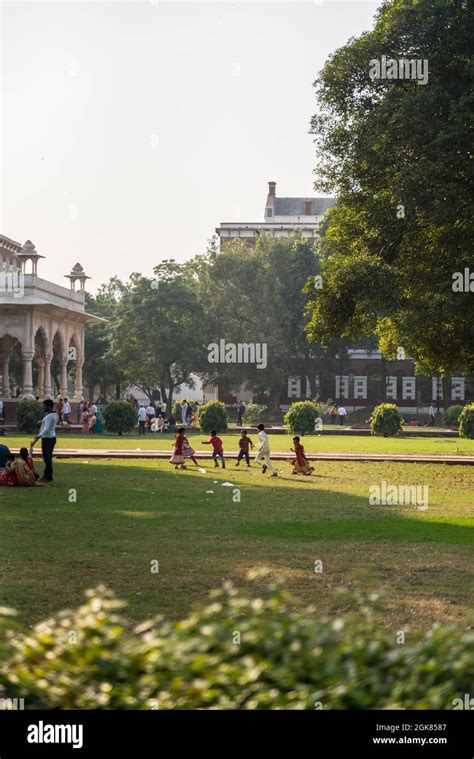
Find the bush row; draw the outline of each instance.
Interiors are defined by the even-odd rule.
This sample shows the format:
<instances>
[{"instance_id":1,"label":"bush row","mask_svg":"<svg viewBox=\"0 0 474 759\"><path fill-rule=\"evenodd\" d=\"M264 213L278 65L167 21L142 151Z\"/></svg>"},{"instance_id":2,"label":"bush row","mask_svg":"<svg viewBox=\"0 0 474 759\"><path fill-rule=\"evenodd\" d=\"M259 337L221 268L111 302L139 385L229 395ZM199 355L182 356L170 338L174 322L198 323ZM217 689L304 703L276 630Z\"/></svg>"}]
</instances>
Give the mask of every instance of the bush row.
<instances>
[{"instance_id":1,"label":"bush row","mask_svg":"<svg viewBox=\"0 0 474 759\"><path fill-rule=\"evenodd\" d=\"M474 635L458 627L437 625L424 632L405 631L405 643L400 643L400 633L386 625L373 597L368 603L358 595L342 601L355 609L334 617L320 618L313 607L299 614L290 595L277 584L270 585L257 599L240 593L228 582L221 590L212 592L208 602L177 623L157 618L132 628L127 621L123 606L104 586L87 592L86 603L75 610L62 612L27 631L13 624L5 609L0 621L5 629L0 646L0 698L24 698L26 709L185 709L208 708L231 709L449 709L473 687Z\"/></svg>"}]
</instances>

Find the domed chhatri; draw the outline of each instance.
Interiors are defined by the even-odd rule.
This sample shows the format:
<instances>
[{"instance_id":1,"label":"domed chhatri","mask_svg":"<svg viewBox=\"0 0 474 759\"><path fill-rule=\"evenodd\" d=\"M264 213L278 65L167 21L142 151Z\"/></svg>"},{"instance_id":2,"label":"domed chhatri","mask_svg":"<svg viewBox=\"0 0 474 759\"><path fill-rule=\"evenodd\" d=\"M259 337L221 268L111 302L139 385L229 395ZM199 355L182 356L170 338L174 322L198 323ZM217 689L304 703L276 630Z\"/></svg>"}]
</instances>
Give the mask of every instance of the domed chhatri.
<instances>
[{"instance_id":1,"label":"domed chhatri","mask_svg":"<svg viewBox=\"0 0 474 759\"><path fill-rule=\"evenodd\" d=\"M26 265L28 261L31 261L31 274L37 277L37 267L39 259L45 258L44 256L39 254L31 240L27 240L16 255L17 260L19 261L22 272L26 275Z\"/></svg>"},{"instance_id":2,"label":"domed chhatri","mask_svg":"<svg viewBox=\"0 0 474 759\"><path fill-rule=\"evenodd\" d=\"M80 287L80 291L85 291L85 286L86 280L91 278L84 272L83 266L79 263L76 263L73 267L70 274L64 276L70 280L71 289L75 291L75 285L77 281L79 281Z\"/></svg>"}]
</instances>

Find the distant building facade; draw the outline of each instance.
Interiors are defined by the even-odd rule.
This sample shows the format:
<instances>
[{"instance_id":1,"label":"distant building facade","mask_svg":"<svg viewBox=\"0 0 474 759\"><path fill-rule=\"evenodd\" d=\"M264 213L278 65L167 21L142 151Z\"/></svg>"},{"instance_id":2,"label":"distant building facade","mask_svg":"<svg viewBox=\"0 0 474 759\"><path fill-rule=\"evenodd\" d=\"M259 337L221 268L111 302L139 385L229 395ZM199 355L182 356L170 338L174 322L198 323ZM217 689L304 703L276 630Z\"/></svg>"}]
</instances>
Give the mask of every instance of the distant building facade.
<instances>
[{"instance_id":1,"label":"distant building facade","mask_svg":"<svg viewBox=\"0 0 474 759\"><path fill-rule=\"evenodd\" d=\"M223 222L215 229L220 241L220 245L224 246L237 238L252 246L256 244L258 237L262 232L271 233L276 237L285 238L292 237L298 229L304 238L313 239L318 236L318 226L326 210L335 206L335 198L278 197L276 193L276 182L270 181L268 185L268 193L264 210L264 220L260 222Z\"/></svg>"}]
</instances>

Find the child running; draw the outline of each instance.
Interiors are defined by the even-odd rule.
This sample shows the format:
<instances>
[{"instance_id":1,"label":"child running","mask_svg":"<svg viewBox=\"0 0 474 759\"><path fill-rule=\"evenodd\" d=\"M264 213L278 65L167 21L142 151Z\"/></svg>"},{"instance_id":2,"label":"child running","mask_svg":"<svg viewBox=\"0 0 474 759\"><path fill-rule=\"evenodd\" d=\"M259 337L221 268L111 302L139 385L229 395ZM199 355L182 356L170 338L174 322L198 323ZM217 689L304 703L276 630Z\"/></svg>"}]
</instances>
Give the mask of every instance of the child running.
<instances>
[{"instance_id":1,"label":"child running","mask_svg":"<svg viewBox=\"0 0 474 759\"><path fill-rule=\"evenodd\" d=\"M290 449L296 454L296 458L291 461L293 468L292 474L299 474L310 475L314 471L314 467L311 467L304 453L304 446L300 444L300 437L298 436L293 437L294 449Z\"/></svg>"},{"instance_id":2,"label":"child running","mask_svg":"<svg viewBox=\"0 0 474 759\"><path fill-rule=\"evenodd\" d=\"M217 432L214 430L212 430L210 439L207 441L202 441L202 444L209 444L213 446L212 458L214 461L214 467L218 467L218 463L217 459L220 458L223 470L225 467L225 461L224 457L222 440L217 436Z\"/></svg>"},{"instance_id":3,"label":"child running","mask_svg":"<svg viewBox=\"0 0 474 759\"><path fill-rule=\"evenodd\" d=\"M272 477L278 477L278 472L272 464L270 460L270 451L269 440L263 424L259 424L257 427L258 431L258 436L260 444L255 460L255 463L262 464L262 474L265 474L268 468L272 471Z\"/></svg>"},{"instance_id":4,"label":"child running","mask_svg":"<svg viewBox=\"0 0 474 759\"><path fill-rule=\"evenodd\" d=\"M175 469L186 469L184 462L185 459L183 451L184 442L186 439L184 433L185 432L184 428L179 428L175 439L174 446L174 451L170 459L170 463L174 464Z\"/></svg>"},{"instance_id":5,"label":"child running","mask_svg":"<svg viewBox=\"0 0 474 759\"><path fill-rule=\"evenodd\" d=\"M240 448L237 460L236 466L239 466L241 459L245 458L248 467L250 467L249 449L254 447L253 443L247 435L247 431L243 429L239 443L239 448Z\"/></svg>"},{"instance_id":6,"label":"child running","mask_svg":"<svg viewBox=\"0 0 474 759\"><path fill-rule=\"evenodd\" d=\"M190 444L187 438L188 437L184 437L183 446L183 453L184 459L191 459L196 466L199 466L198 462L195 457L195 451ZM184 434L184 428L181 428Z\"/></svg>"}]
</instances>

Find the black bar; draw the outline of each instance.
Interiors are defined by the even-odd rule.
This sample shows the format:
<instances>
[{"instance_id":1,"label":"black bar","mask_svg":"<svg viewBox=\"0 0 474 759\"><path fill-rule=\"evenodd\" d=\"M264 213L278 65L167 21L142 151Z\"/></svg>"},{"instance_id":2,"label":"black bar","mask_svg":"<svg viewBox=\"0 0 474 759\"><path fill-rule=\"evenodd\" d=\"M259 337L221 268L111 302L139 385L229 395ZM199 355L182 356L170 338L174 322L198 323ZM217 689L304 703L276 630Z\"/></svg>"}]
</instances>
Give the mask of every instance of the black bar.
<instances>
[{"instance_id":1,"label":"black bar","mask_svg":"<svg viewBox=\"0 0 474 759\"><path fill-rule=\"evenodd\" d=\"M311 759L339 756L356 757L455 757L459 759L473 759L473 715L471 711L258 711L101 711L31 711L0 711L0 759L18 759L24 757L102 756L107 757L154 757L200 751L221 756L238 752L243 757L253 754L262 742L265 748L265 756L274 751L276 757L286 753L290 756L306 755ZM76 750L71 743L28 743L28 734L32 738L68 738L77 745ZM67 726L63 733L54 733L56 724Z\"/></svg>"}]
</instances>

